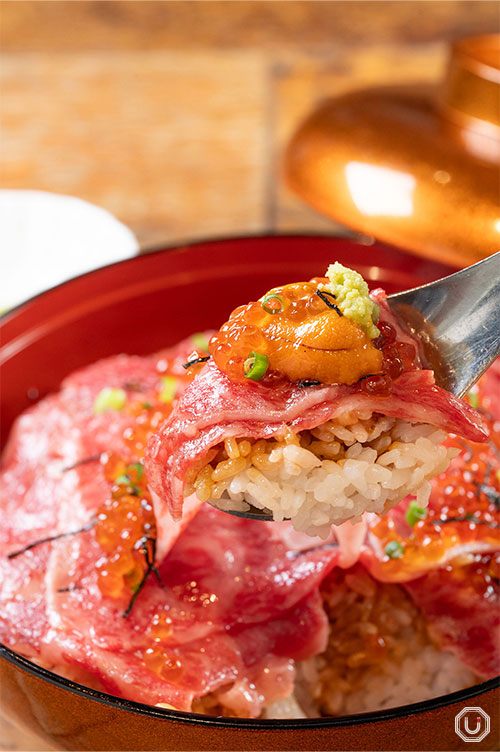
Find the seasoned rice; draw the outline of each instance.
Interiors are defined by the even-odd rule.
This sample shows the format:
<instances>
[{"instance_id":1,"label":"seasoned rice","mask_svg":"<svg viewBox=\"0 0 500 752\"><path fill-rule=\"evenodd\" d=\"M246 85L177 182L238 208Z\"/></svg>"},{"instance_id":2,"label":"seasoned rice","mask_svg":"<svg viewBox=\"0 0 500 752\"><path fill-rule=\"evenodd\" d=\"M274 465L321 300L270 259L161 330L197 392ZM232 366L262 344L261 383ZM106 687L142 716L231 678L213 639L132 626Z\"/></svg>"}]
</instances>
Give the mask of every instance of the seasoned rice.
<instances>
[{"instance_id":1,"label":"seasoned rice","mask_svg":"<svg viewBox=\"0 0 500 752\"><path fill-rule=\"evenodd\" d=\"M330 421L316 428L295 434L288 430L282 437L263 440L229 438L206 456L204 466L195 468L188 479L185 494L195 492L201 501L215 500L220 509L246 511L249 503L258 508L269 510L276 521L291 519L295 529L326 538L332 524L338 525L350 519L354 521L367 511L382 515L408 495L414 496L421 507L427 506L430 490L430 479L446 470L458 450L442 446L447 434L429 424L412 424L407 421L371 414L361 417L345 416L342 422Z\"/></svg>"},{"instance_id":2,"label":"seasoned rice","mask_svg":"<svg viewBox=\"0 0 500 752\"><path fill-rule=\"evenodd\" d=\"M444 651L435 643L421 613L400 585L377 582L360 564L349 570L335 570L324 583L322 590L330 631L327 649L322 655L299 664L296 694L304 709L313 714L340 715L365 712L418 702L465 688L479 682L478 677L450 652Z\"/></svg>"},{"instance_id":3,"label":"seasoned rice","mask_svg":"<svg viewBox=\"0 0 500 752\"><path fill-rule=\"evenodd\" d=\"M466 688L477 683L481 679L450 652L440 649L420 612L401 585L377 582L360 564L346 570L337 569L323 582L322 591L324 605L329 621L329 636L326 650L320 655L298 663L294 693L265 707L264 718L296 718L346 715L390 708L422 701ZM194 701L192 711L214 715L235 715L220 702L220 690Z\"/></svg>"}]
</instances>

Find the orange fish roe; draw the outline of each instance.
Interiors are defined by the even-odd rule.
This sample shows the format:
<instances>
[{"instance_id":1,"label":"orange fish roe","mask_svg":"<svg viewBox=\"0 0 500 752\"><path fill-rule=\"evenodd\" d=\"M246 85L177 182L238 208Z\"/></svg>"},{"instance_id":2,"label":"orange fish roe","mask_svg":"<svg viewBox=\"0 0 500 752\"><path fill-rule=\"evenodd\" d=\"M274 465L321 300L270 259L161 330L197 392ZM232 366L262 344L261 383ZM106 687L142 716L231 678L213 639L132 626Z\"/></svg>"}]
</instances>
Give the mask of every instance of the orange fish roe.
<instances>
[{"instance_id":1,"label":"orange fish roe","mask_svg":"<svg viewBox=\"0 0 500 752\"><path fill-rule=\"evenodd\" d=\"M416 350L410 343L397 341L395 329L389 324L384 322L378 322L378 328L381 334L372 342L373 346L381 350L383 355L382 364L382 373L371 376L361 381L360 390L370 394L389 395L393 380L399 377L403 371L412 370L416 367Z\"/></svg>"},{"instance_id":2,"label":"orange fish roe","mask_svg":"<svg viewBox=\"0 0 500 752\"><path fill-rule=\"evenodd\" d=\"M106 462L104 470L106 478L111 484L111 497L99 508L95 530L95 536L104 554L97 562L98 576L98 583L103 595L117 599L128 596L137 590L148 568L148 563L153 560L156 528L151 498L147 489L145 477L141 462L127 465L118 457L111 455Z\"/></svg>"},{"instance_id":3,"label":"orange fish roe","mask_svg":"<svg viewBox=\"0 0 500 752\"><path fill-rule=\"evenodd\" d=\"M455 558L446 568L459 587L460 583L485 597L493 595L498 599L498 592L500 581L500 552L482 554L480 553L469 553Z\"/></svg>"},{"instance_id":4,"label":"orange fish roe","mask_svg":"<svg viewBox=\"0 0 500 752\"><path fill-rule=\"evenodd\" d=\"M180 679L183 673L183 667L181 659L173 652L169 653L167 649L160 646L148 648L141 653L145 664L150 670L158 674L167 681L174 683Z\"/></svg>"},{"instance_id":5,"label":"orange fish roe","mask_svg":"<svg viewBox=\"0 0 500 752\"><path fill-rule=\"evenodd\" d=\"M127 411L131 414L135 416L135 423L133 427L125 430L124 435L125 443L135 457L141 459L144 455L146 446L150 437L159 427L172 411L173 403L159 403L156 398L154 402L136 401L130 402L127 406Z\"/></svg>"},{"instance_id":6,"label":"orange fish roe","mask_svg":"<svg viewBox=\"0 0 500 752\"><path fill-rule=\"evenodd\" d=\"M463 453L452 464L448 471L432 481L431 501L424 518L412 525L400 524L390 516L381 517L371 531L381 540L382 547L388 554L383 561L376 562L377 574L385 580L402 581L417 570L424 571L442 560L448 550L458 545L478 541L497 547L500 541L500 423L483 411L483 417L488 425L490 440L488 444L476 444L452 435L444 444L462 449ZM397 547L398 557L390 558L391 548Z\"/></svg>"},{"instance_id":7,"label":"orange fish roe","mask_svg":"<svg viewBox=\"0 0 500 752\"><path fill-rule=\"evenodd\" d=\"M228 320L210 340L209 349L217 366L233 380L245 383L252 376L247 361L252 352L268 358L268 372L256 380L275 383L276 379L283 376L292 381L303 379L317 380L323 383L354 383L364 376L381 372L382 354L372 343L362 328L354 321L343 314L333 301L333 296L318 290L317 282L301 282L275 288L258 301L248 303L235 309Z\"/></svg>"},{"instance_id":8,"label":"orange fish roe","mask_svg":"<svg viewBox=\"0 0 500 752\"><path fill-rule=\"evenodd\" d=\"M159 361L157 368L159 375L156 391L144 393L142 398L128 401L123 410L135 417L134 425L125 430L124 439L133 459L127 461L122 457L113 454L103 458L105 479L110 483L110 496L98 510L94 533L103 553L97 564L99 589L105 596L120 600L130 600L131 595L137 592L149 572L154 559L156 528L152 502L148 489L146 475L141 462L148 440L170 413L183 383L191 382L200 366L196 364L180 371L165 361ZM206 356L195 350L190 359Z\"/></svg>"},{"instance_id":9,"label":"orange fish roe","mask_svg":"<svg viewBox=\"0 0 500 752\"><path fill-rule=\"evenodd\" d=\"M164 612L158 612L153 615L149 629L149 632L155 642L161 642L169 637L172 632L172 619Z\"/></svg>"},{"instance_id":10,"label":"orange fish roe","mask_svg":"<svg viewBox=\"0 0 500 752\"><path fill-rule=\"evenodd\" d=\"M411 344L396 341L396 332L390 324L383 322L379 324L380 335L374 340L370 340L363 329L353 320L343 315L333 301L333 297L318 289L319 280L282 286L272 290L260 300L236 308L228 320L210 340L209 349L217 366L234 381L244 383L254 380L265 386L274 386L281 380L353 384L359 381L362 390L372 394L389 394L392 382L403 372L415 367L416 351Z\"/></svg>"}]
</instances>

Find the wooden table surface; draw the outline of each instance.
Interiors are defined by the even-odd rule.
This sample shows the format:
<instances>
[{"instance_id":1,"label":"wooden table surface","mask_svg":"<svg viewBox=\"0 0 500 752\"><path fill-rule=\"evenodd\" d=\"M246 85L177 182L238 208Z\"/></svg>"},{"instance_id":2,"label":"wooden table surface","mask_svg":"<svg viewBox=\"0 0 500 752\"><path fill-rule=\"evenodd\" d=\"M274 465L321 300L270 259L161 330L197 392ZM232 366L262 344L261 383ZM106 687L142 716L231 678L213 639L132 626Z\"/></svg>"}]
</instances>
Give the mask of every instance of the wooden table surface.
<instances>
[{"instance_id":1,"label":"wooden table surface","mask_svg":"<svg viewBox=\"0 0 500 752\"><path fill-rule=\"evenodd\" d=\"M438 80L446 62L447 40L457 36L497 30L495 3L474 2L168 3L87 2L77 3L14 2L2 4L2 149L0 155L1 187L38 189L78 196L108 209L136 233L142 248L211 236L282 231L317 231L331 233L342 229L303 205L284 186L280 176L281 151L298 123L322 97L335 95L352 88L381 83ZM52 747L0 719L0 750L48 750Z\"/></svg>"}]
</instances>

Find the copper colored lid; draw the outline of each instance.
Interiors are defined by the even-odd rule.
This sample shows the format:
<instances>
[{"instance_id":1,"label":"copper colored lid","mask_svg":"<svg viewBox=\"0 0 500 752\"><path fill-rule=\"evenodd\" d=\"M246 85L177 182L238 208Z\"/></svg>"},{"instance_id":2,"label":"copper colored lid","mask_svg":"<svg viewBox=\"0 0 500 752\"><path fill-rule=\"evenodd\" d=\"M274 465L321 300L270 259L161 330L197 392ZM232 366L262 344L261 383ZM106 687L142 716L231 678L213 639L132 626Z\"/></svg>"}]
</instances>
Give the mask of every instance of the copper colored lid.
<instances>
[{"instance_id":1,"label":"copper colored lid","mask_svg":"<svg viewBox=\"0 0 500 752\"><path fill-rule=\"evenodd\" d=\"M440 94L438 107L443 120L453 126L447 130L453 136L458 138L463 147L476 156L494 162L500 162L500 35L487 35L456 42L453 46L444 83Z\"/></svg>"},{"instance_id":2,"label":"copper colored lid","mask_svg":"<svg viewBox=\"0 0 500 752\"><path fill-rule=\"evenodd\" d=\"M453 46L447 74L441 87L416 85L365 89L327 100L303 123L291 141L285 156L286 179L293 190L310 205L336 220L361 232L421 254L459 265L468 265L498 250L500 237L499 187L500 183L500 34L461 40Z\"/></svg>"}]
</instances>

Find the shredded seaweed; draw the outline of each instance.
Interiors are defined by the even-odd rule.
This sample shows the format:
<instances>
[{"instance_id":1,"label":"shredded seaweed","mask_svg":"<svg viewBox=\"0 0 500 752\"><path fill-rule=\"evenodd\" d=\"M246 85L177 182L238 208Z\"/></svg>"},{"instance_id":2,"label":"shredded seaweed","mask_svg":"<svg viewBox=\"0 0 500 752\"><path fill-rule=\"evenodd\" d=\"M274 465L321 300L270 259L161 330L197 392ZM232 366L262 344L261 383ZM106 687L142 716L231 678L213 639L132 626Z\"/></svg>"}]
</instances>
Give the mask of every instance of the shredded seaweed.
<instances>
[{"instance_id":1,"label":"shredded seaweed","mask_svg":"<svg viewBox=\"0 0 500 752\"><path fill-rule=\"evenodd\" d=\"M476 497L479 502L482 493L487 497L490 503L494 504L497 509L500 509L500 494L494 487L490 485L491 474L493 467L492 463L488 463L486 467L484 481L480 482L473 480L472 482L476 487Z\"/></svg>"},{"instance_id":2,"label":"shredded seaweed","mask_svg":"<svg viewBox=\"0 0 500 752\"><path fill-rule=\"evenodd\" d=\"M340 547L339 546L338 542L334 542L326 543L300 550L294 550L286 552L286 557L289 559L295 559L302 555L307 554L312 552L328 550Z\"/></svg>"},{"instance_id":3,"label":"shredded seaweed","mask_svg":"<svg viewBox=\"0 0 500 752\"><path fill-rule=\"evenodd\" d=\"M56 535L40 539L31 543L19 550L6 555L8 559L12 559L40 545L67 537L80 534L89 530L97 524L97 520L93 520L85 526L75 531L57 534Z\"/></svg>"},{"instance_id":4,"label":"shredded seaweed","mask_svg":"<svg viewBox=\"0 0 500 752\"><path fill-rule=\"evenodd\" d=\"M62 593L69 592L73 592L74 590L78 590L82 589L80 585L73 585L73 584L69 586L64 588L60 588L55 592Z\"/></svg>"},{"instance_id":5,"label":"shredded seaweed","mask_svg":"<svg viewBox=\"0 0 500 752\"><path fill-rule=\"evenodd\" d=\"M463 458L466 462L468 462L472 459L473 453L470 446L467 443L467 442L460 437L457 437L457 440L465 452L465 454Z\"/></svg>"},{"instance_id":6,"label":"shredded seaweed","mask_svg":"<svg viewBox=\"0 0 500 752\"><path fill-rule=\"evenodd\" d=\"M187 363L183 364L183 368L186 369L196 364L201 363L208 361L211 357L211 355L207 355L209 356L205 356L197 358L187 362Z\"/></svg>"},{"instance_id":7,"label":"shredded seaweed","mask_svg":"<svg viewBox=\"0 0 500 752\"><path fill-rule=\"evenodd\" d=\"M487 525L486 526L492 529L496 529L500 528L499 524L494 522L490 522L481 519L472 514L463 515L430 521L431 524L436 525L446 524L448 523L465 521L477 524Z\"/></svg>"},{"instance_id":8,"label":"shredded seaweed","mask_svg":"<svg viewBox=\"0 0 500 752\"><path fill-rule=\"evenodd\" d=\"M71 465L67 466L63 468L62 472L66 472L70 470L74 469L80 466L94 462L99 461L101 457L101 453L95 454L77 461Z\"/></svg>"},{"instance_id":9,"label":"shredded seaweed","mask_svg":"<svg viewBox=\"0 0 500 752\"><path fill-rule=\"evenodd\" d=\"M328 298L333 298L334 301L337 298L331 293L317 289L315 292L329 308L334 310L339 316L343 316L343 314L339 307Z\"/></svg>"},{"instance_id":10,"label":"shredded seaweed","mask_svg":"<svg viewBox=\"0 0 500 752\"><path fill-rule=\"evenodd\" d=\"M127 608L123 614L123 618L128 618L138 597L152 571L159 583L164 590L167 589L155 564L156 546L156 539L146 536L140 538L135 545L135 548L140 549L144 555L147 566L146 570L141 580L134 590L133 594ZM152 546L147 546L149 542Z\"/></svg>"},{"instance_id":11,"label":"shredded seaweed","mask_svg":"<svg viewBox=\"0 0 500 752\"><path fill-rule=\"evenodd\" d=\"M146 387L138 381L130 380L132 381L127 381L122 384L122 388L127 391L142 392L147 391Z\"/></svg>"},{"instance_id":12,"label":"shredded seaweed","mask_svg":"<svg viewBox=\"0 0 500 752\"><path fill-rule=\"evenodd\" d=\"M301 388L307 388L315 386L321 385L321 382L316 380L306 380L308 379L297 382L297 386Z\"/></svg>"},{"instance_id":13,"label":"shredded seaweed","mask_svg":"<svg viewBox=\"0 0 500 752\"><path fill-rule=\"evenodd\" d=\"M478 483L477 481L473 481L477 488L478 494L483 493L487 497L490 502L494 504L497 509L500 509L500 494L495 488L484 483Z\"/></svg>"}]
</instances>

